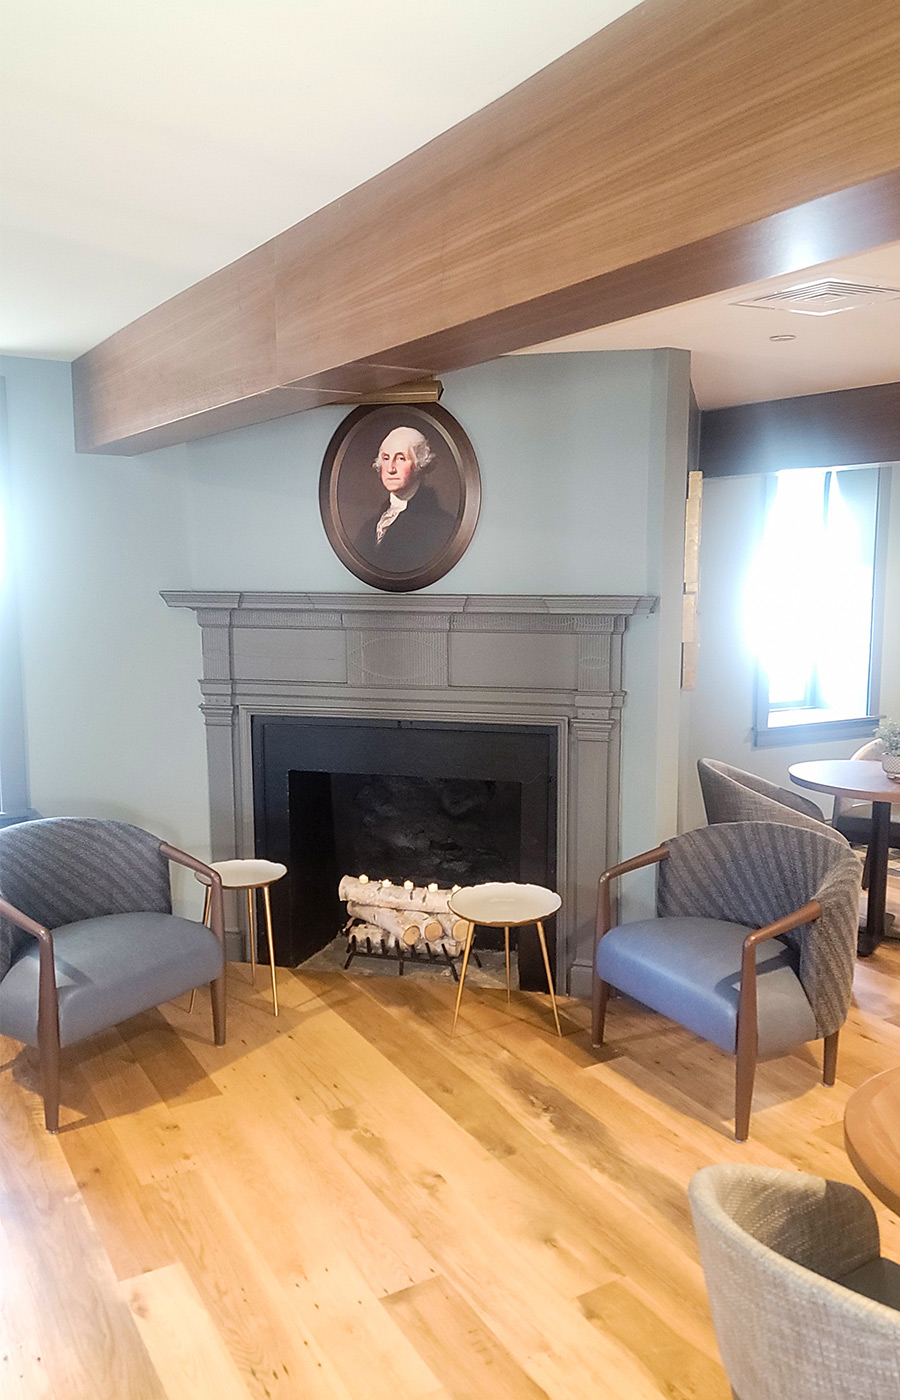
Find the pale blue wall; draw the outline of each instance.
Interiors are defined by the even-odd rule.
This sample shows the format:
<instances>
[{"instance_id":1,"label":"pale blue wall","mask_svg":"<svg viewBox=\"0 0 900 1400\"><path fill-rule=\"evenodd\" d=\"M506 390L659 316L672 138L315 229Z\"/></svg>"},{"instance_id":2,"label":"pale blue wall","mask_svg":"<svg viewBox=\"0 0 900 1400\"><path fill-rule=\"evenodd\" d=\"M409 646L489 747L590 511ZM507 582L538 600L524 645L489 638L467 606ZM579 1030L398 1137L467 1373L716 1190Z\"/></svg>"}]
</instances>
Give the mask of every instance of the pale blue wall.
<instances>
[{"instance_id":1,"label":"pale blue wall","mask_svg":"<svg viewBox=\"0 0 900 1400\"><path fill-rule=\"evenodd\" d=\"M443 406L459 419L473 443L483 476L483 511L471 546L456 568L430 590L447 593L646 592L649 567L647 529L651 453L658 451L653 402L666 393L655 364L665 378L666 352L609 352L601 354L517 356L444 376ZM178 454L191 506L190 577L183 585L201 588L372 591L344 569L327 542L318 512L318 475L327 442L347 410L326 409L252 427L149 455L147 462L167 462Z\"/></svg>"},{"instance_id":2,"label":"pale blue wall","mask_svg":"<svg viewBox=\"0 0 900 1400\"><path fill-rule=\"evenodd\" d=\"M134 458L79 456L73 450L69 368L66 364L13 359L0 363L8 391L14 546L19 557L31 800L44 814L107 814L134 820L201 854L208 846L205 746L199 705L200 635L192 613L168 610L158 596L161 589L370 591L344 569L328 545L318 511L318 475L325 446L346 410L319 410ZM473 542L461 562L433 590L452 593L654 593L671 584L680 542L689 389L686 352L633 352L513 357L444 377L443 405L464 424L479 458L483 481L483 509ZM656 842L659 795L655 773L663 735L679 707L671 628L656 616L634 622L626 639L626 684L641 687L625 710L623 819L629 850Z\"/></svg>"}]
</instances>

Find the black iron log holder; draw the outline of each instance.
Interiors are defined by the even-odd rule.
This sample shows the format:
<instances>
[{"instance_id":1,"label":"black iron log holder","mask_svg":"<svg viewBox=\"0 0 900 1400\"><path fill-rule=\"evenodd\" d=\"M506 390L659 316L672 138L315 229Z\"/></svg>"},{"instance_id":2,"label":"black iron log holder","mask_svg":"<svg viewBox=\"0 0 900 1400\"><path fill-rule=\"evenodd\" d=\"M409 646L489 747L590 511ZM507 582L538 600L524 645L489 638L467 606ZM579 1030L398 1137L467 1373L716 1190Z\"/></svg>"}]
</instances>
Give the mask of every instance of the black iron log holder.
<instances>
[{"instance_id":1,"label":"black iron log holder","mask_svg":"<svg viewBox=\"0 0 900 1400\"><path fill-rule=\"evenodd\" d=\"M455 961L462 959L462 952L454 956L450 955L445 945L440 946L443 959L436 955L432 947L426 943L426 951L423 955L414 947L407 948L398 940L391 947L383 937L375 943L369 935L359 938L352 930L348 933L347 954L343 970L348 969L354 958L361 957L398 962L398 975L403 976L407 963L420 964L447 964L456 982L460 981ZM483 966L474 947L469 955L479 969Z\"/></svg>"}]
</instances>

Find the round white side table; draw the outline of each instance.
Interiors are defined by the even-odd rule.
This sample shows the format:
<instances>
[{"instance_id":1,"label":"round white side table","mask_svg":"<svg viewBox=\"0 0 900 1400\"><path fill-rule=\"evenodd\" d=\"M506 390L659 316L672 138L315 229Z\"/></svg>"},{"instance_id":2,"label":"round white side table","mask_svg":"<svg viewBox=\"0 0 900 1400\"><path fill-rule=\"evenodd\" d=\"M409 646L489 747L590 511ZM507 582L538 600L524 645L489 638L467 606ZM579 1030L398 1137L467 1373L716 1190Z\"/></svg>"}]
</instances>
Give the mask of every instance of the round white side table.
<instances>
[{"instance_id":1,"label":"round white side table","mask_svg":"<svg viewBox=\"0 0 900 1400\"><path fill-rule=\"evenodd\" d=\"M262 889L265 910L274 1015L279 1016L278 1005L269 886L287 874L287 868L284 864L261 859L233 859L211 863L211 867L221 875L223 889L246 890L250 932L250 955L252 980L255 986L256 966L256 943L257 935L254 891ZM209 880L200 873L196 873L195 878L206 887L203 917L204 924L208 921L211 899L211 888ZM193 993L189 1008L193 1009Z\"/></svg>"},{"instance_id":2,"label":"round white side table","mask_svg":"<svg viewBox=\"0 0 900 1400\"><path fill-rule=\"evenodd\" d=\"M449 910L468 923L451 1035L455 1032L476 923L488 927L503 927L505 932L505 951L507 999L510 1000L510 928L532 923L536 924L557 1032L561 1037L561 1032L543 924L543 920L556 913L561 906L561 897L549 889L536 885L511 882L491 882L462 888L452 893L448 901Z\"/></svg>"}]
</instances>

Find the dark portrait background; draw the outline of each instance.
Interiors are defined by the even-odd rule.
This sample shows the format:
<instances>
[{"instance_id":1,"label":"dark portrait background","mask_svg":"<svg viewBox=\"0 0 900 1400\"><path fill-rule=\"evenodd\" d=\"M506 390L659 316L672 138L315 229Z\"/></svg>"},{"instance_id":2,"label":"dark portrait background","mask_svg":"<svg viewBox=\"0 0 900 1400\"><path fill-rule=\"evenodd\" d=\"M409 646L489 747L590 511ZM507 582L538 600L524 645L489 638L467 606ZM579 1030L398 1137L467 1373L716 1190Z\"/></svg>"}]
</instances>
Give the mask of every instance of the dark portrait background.
<instances>
[{"instance_id":1,"label":"dark portrait background","mask_svg":"<svg viewBox=\"0 0 900 1400\"><path fill-rule=\"evenodd\" d=\"M364 582L387 591L410 591L430 585L450 571L461 558L472 539L480 512L481 478L473 445L459 422L438 404L418 405L388 405L355 408L334 432L325 454L319 481L319 500L323 524L329 542L345 566ZM387 435L404 427L424 435L434 457L430 469L419 474L419 486L405 511L389 526L380 545L376 543L376 522L389 503L389 494L373 464Z\"/></svg>"},{"instance_id":2,"label":"dark portrait background","mask_svg":"<svg viewBox=\"0 0 900 1400\"><path fill-rule=\"evenodd\" d=\"M364 524L388 505L388 494L372 464L385 437L395 428L408 427L423 432L436 459L430 469L421 475L420 482L434 491L439 505L455 519L459 517L462 500L462 483L452 450L435 424L426 420L413 409L391 406L370 415L357 424L340 457L335 499L339 521L351 542L357 541ZM372 552L368 562L377 563L376 555Z\"/></svg>"}]
</instances>

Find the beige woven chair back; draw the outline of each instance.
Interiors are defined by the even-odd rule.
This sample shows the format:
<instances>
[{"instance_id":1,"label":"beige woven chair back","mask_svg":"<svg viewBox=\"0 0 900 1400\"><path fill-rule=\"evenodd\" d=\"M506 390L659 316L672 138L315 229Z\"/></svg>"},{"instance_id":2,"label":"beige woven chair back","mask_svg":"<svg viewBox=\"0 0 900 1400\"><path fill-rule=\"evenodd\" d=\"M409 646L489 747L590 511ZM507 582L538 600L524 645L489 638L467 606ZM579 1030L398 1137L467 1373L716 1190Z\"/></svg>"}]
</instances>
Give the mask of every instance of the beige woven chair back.
<instances>
[{"instance_id":1,"label":"beige woven chair back","mask_svg":"<svg viewBox=\"0 0 900 1400\"><path fill-rule=\"evenodd\" d=\"M874 1211L862 1193L851 1186L798 1173L748 1165L731 1164L704 1168L695 1174L688 1190L719 1348L735 1395L740 1400L896 1400L900 1393L900 1312L845 1288L837 1281L879 1257L879 1233Z\"/></svg>"},{"instance_id":2,"label":"beige woven chair back","mask_svg":"<svg viewBox=\"0 0 900 1400\"><path fill-rule=\"evenodd\" d=\"M803 796L739 769L715 760L699 759L698 771L708 824L742 821L772 821L794 826L820 828L825 825L824 815L816 804Z\"/></svg>"},{"instance_id":3,"label":"beige woven chair back","mask_svg":"<svg viewBox=\"0 0 900 1400\"><path fill-rule=\"evenodd\" d=\"M838 796L834 799L833 823L840 817L849 815L867 817L872 817L872 804L855 799ZM880 740L874 739L864 744L851 755L852 760L875 761L880 761L883 753L883 745Z\"/></svg>"}]
</instances>

